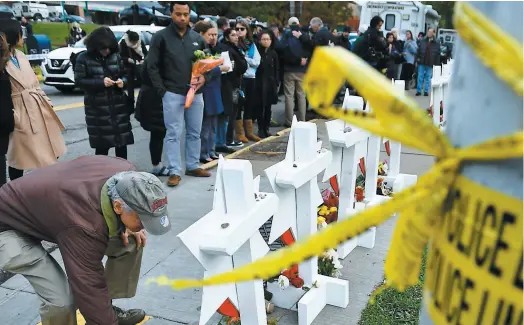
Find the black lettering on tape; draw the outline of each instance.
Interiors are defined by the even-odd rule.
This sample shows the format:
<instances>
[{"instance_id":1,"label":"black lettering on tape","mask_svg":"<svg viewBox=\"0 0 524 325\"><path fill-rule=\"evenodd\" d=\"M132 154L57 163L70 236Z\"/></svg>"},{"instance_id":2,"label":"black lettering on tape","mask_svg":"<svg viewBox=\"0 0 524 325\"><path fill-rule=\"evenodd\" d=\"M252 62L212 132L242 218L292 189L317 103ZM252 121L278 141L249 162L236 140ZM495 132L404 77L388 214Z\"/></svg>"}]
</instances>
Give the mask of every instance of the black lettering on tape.
<instances>
[{"instance_id":1,"label":"black lettering on tape","mask_svg":"<svg viewBox=\"0 0 524 325\"><path fill-rule=\"evenodd\" d=\"M494 321L493 320L493 324L516 325L522 325L522 308L519 312L519 316L514 313L517 311L514 305L511 303L502 299L500 299L498 303Z\"/></svg>"},{"instance_id":2,"label":"black lettering on tape","mask_svg":"<svg viewBox=\"0 0 524 325\"><path fill-rule=\"evenodd\" d=\"M441 310L441 307L439 302L438 301L439 285L441 281L441 273L440 271L442 263L442 257L441 253L439 249L435 249L434 252L434 267L435 265L434 273L435 275L433 291L433 300L434 304L437 309Z\"/></svg>"},{"instance_id":3,"label":"black lettering on tape","mask_svg":"<svg viewBox=\"0 0 524 325\"><path fill-rule=\"evenodd\" d=\"M499 278L502 276L503 270L496 265L496 261L498 254L500 250L508 250L509 246L507 242L503 240L504 230L506 225L508 224L512 225L515 224L515 216L507 212L504 212L500 226L498 232L497 240L495 246L494 252L493 252L489 269L490 273L494 275Z\"/></svg>"},{"instance_id":4,"label":"black lettering on tape","mask_svg":"<svg viewBox=\"0 0 524 325\"><path fill-rule=\"evenodd\" d=\"M523 264L524 262L523 257L523 253L521 250L521 254L520 261L517 265L517 270L514 279L513 285L518 289L523 290Z\"/></svg>"},{"instance_id":5,"label":"black lettering on tape","mask_svg":"<svg viewBox=\"0 0 524 325\"><path fill-rule=\"evenodd\" d=\"M465 236L466 231L464 221L468 215L468 209L471 197L468 195L462 198L458 203L458 210L459 216L457 219L457 224L460 224L460 229L459 229L457 245L457 249L468 257L470 257L471 245L465 246L463 241ZM470 240L473 236L471 232L472 232L475 227L470 227L469 231L470 233Z\"/></svg>"},{"instance_id":6,"label":"black lettering on tape","mask_svg":"<svg viewBox=\"0 0 524 325\"><path fill-rule=\"evenodd\" d=\"M491 227L495 229L496 223L495 207L491 205L485 209L482 223L479 233L478 231L478 236L475 253L475 262L478 267L482 267L487 259L490 253L490 249L486 246L484 250L481 256L480 254L482 242L484 235L483 235L485 230L487 218L491 216ZM480 210L477 211L480 212Z\"/></svg>"},{"instance_id":7,"label":"black lettering on tape","mask_svg":"<svg viewBox=\"0 0 524 325\"><path fill-rule=\"evenodd\" d=\"M486 308L487 303L489 299L489 291L484 291L482 297L482 301L479 309L478 310L479 312L477 318L476 325L481 325L483 321L484 317L484 313Z\"/></svg>"},{"instance_id":8,"label":"black lettering on tape","mask_svg":"<svg viewBox=\"0 0 524 325\"><path fill-rule=\"evenodd\" d=\"M460 200L461 196L460 189L453 189L450 193L449 198L450 196L450 204L451 208L447 214L447 237L449 243L453 243L456 235L456 225L457 221L460 217L458 211L455 210L457 206L456 202Z\"/></svg>"},{"instance_id":9,"label":"black lettering on tape","mask_svg":"<svg viewBox=\"0 0 524 325\"><path fill-rule=\"evenodd\" d=\"M469 311L470 307L469 303L467 302L467 298L466 296L469 288L470 289L474 289L475 287L475 283L469 278L465 278L465 281L462 292L460 304L460 308L458 314L455 324L460 325L461 323L461 317L462 311Z\"/></svg>"},{"instance_id":10,"label":"black lettering on tape","mask_svg":"<svg viewBox=\"0 0 524 325\"><path fill-rule=\"evenodd\" d=\"M445 298L444 302L445 306L444 310L447 311L446 316L449 324L455 316L457 312L457 307L453 308L453 311L450 310L451 303L453 299L454 293L459 290L461 286L460 276L461 278L460 270L457 269L453 270L452 268L452 264L448 262L447 269L445 286L444 290L445 294ZM455 290L456 287L458 290Z\"/></svg>"}]
</instances>

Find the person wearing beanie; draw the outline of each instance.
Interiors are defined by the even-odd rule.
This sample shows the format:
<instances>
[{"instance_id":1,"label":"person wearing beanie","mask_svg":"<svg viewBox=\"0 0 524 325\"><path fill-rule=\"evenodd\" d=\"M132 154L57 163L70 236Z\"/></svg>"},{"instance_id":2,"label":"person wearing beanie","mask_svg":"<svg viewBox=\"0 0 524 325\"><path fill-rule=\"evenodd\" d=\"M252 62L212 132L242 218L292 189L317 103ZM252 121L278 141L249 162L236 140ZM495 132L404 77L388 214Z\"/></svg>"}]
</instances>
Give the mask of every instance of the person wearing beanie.
<instances>
[{"instance_id":1,"label":"person wearing beanie","mask_svg":"<svg viewBox=\"0 0 524 325\"><path fill-rule=\"evenodd\" d=\"M167 197L160 180L152 174L137 171L136 167L124 159L104 156L84 156L71 161L63 162L36 170L27 175L0 188L0 269L25 276L41 301L40 316L43 325L77 325L76 311L78 307L87 324L122 325L134 325L145 319L145 311L138 309L124 310L112 305L112 299L132 298L136 293L147 232L152 235L163 235L170 231L171 225L168 215ZM65 266L65 272L51 255L41 246L42 239L57 244ZM107 255L105 267L102 260Z\"/></svg>"},{"instance_id":2,"label":"person wearing beanie","mask_svg":"<svg viewBox=\"0 0 524 325\"><path fill-rule=\"evenodd\" d=\"M29 61L23 52L16 49L23 46L22 28L18 21L9 19L0 19L0 33L4 34L8 45L9 53L9 60L5 69L8 75L11 86L11 95L15 119L15 126L9 140L9 148L7 154L7 163L9 171L9 178L13 180L22 177L25 170L35 169L56 163L57 159L66 152L66 145L61 133L65 129L53 108L52 102L42 89Z\"/></svg>"}]
</instances>

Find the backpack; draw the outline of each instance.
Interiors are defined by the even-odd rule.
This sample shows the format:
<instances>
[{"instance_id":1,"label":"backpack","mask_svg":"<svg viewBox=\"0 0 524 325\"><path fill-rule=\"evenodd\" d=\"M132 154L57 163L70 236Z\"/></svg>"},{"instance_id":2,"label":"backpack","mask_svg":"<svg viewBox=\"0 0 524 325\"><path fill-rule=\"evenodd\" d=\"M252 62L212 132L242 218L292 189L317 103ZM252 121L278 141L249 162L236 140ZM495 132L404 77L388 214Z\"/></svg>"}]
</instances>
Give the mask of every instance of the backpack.
<instances>
[{"instance_id":1,"label":"backpack","mask_svg":"<svg viewBox=\"0 0 524 325\"><path fill-rule=\"evenodd\" d=\"M84 50L77 53L73 52L70 56L70 62L72 66L74 72L75 69L76 61L79 55L82 53L86 52L88 50Z\"/></svg>"},{"instance_id":2,"label":"backpack","mask_svg":"<svg viewBox=\"0 0 524 325\"><path fill-rule=\"evenodd\" d=\"M283 52L289 57L295 61L299 61L303 58L308 56L302 44L299 39L298 39L292 35L286 33L282 40L281 47Z\"/></svg>"}]
</instances>

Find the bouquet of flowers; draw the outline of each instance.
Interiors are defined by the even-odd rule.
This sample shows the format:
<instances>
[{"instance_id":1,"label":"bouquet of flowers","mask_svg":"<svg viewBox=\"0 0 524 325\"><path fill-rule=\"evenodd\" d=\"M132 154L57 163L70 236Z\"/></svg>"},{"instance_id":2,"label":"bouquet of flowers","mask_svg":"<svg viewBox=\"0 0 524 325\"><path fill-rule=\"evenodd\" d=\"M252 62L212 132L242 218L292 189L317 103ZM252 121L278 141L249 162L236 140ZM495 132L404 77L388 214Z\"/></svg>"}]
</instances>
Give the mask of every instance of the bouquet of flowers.
<instances>
[{"instance_id":1,"label":"bouquet of flowers","mask_svg":"<svg viewBox=\"0 0 524 325\"><path fill-rule=\"evenodd\" d=\"M198 50L194 52L196 60L193 64L192 69L192 73L191 80L193 80L200 77L214 68L224 63L224 59L219 57L221 55L213 56L201 50ZM184 109L188 109L191 105L194 99L197 90L198 90L196 86L191 86L187 94Z\"/></svg>"}]
</instances>

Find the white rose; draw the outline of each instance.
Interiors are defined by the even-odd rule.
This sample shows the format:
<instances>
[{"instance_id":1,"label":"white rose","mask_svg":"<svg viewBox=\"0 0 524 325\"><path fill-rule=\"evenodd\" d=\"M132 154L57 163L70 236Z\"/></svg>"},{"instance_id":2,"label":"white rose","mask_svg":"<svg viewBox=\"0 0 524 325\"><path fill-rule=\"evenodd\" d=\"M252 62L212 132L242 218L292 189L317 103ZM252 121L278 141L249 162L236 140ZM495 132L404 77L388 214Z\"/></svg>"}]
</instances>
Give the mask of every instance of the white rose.
<instances>
[{"instance_id":1,"label":"white rose","mask_svg":"<svg viewBox=\"0 0 524 325\"><path fill-rule=\"evenodd\" d=\"M285 276L284 275L280 275L278 279L278 284L281 290L283 290L289 287L290 283L289 279Z\"/></svg>"}]
</instances>

